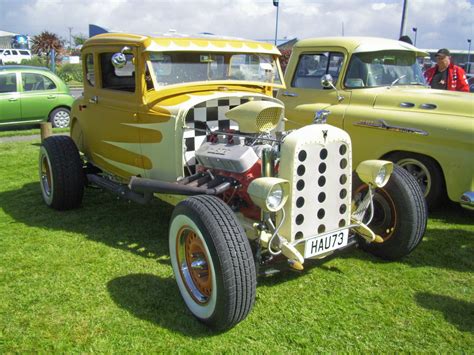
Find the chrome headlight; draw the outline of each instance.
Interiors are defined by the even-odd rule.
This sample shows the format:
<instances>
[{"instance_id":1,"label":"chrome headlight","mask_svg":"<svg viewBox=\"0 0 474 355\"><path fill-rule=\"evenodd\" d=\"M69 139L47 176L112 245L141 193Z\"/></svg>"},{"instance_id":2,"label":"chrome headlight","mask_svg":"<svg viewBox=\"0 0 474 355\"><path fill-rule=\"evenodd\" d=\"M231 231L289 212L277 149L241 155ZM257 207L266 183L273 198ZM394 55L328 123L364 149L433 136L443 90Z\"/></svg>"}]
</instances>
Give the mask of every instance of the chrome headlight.
<instances>
[{"instance_id":1,"label":"chrome headlight","mask_svg":"<svg viewBox=\"0 0 474 355\"><path fill-rule=\"evenodd\" d=\"M386 170L385 166L382 166L378 172L375 178L375 181L374 181L377 186L382 186L386 184L384 183L387 173L387 168Z\"/></svg>"},{"instance_id":2,"label":"chrome headlight","mask_svg":"<svg viewBox=\"0 0 474 355\"><path fill-rule=\"evenodd\" d=\"M258 178L252 181L249 186L247 191L250 197L255 204L267 212L275 212L281 209L286 202L289 192L289 183L287 180L273 177L261 177L263 178Z\"/></svg>"},{"instance_id":3,"label":"chrome headlight","mask_svg":"<svg viewBox=\"0 0 474 355\"><path fill-rule=\"evenodd\" d=\"M269 208L270 209L278 209L278 206L280 206L283 199L283 189L280 184L274 186L267 197L266 204Z\"/></svg>"},{"instance_id":4,"label":"chrome headlight","mask_svg":"<svg viewBox=\"0 0 474 355\"><path fill-rule=\"evenodd\" d=\"M393 163L388 161L378 160L368 160L360 163L357 168L356 171L360 179L364 182L372 186L381 188L387 183L393 170Z\"/></svg>"}]
</instances>

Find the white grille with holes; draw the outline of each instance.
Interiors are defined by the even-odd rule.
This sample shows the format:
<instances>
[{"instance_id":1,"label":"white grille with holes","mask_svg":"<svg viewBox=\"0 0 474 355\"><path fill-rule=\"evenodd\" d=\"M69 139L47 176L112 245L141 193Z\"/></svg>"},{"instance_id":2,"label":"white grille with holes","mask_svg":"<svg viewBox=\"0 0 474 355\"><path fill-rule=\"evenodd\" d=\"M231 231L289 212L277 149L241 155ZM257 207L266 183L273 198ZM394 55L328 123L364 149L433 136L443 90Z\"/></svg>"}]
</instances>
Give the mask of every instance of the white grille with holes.
<instances>
[{"instance_id":1,"label":"white grille with holes","mask_svg":"<svg viewBox=\"0 0 474 355\"><path fill-rule=\"evenodd\" d=\"M326 124L315 124L301 128L293 132L286 137L282 145L279 176L290 181L291 187L289 199L285 205L286 218L280 230L280 235L290 241L314 236L346 226L350 224L352 170L351 153L351 142L347 133L340 129ZM298 248L304 248L304 242Z\"/></svg>"}]
</instances>

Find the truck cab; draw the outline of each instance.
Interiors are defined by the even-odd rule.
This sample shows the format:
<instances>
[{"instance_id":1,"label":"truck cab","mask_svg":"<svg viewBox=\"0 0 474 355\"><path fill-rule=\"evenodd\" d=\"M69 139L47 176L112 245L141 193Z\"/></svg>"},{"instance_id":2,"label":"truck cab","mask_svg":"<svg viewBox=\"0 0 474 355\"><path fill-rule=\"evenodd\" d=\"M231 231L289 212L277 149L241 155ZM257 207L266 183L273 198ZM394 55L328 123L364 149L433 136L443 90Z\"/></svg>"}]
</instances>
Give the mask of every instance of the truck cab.
<instances>
[{"instance_id":1,"label":"truck cab","mask_svg":"<svg viewBox=\"0 0 474 355\"><path fill-rule=\"evenodd\" d=\"M345 130L351 137L354 146L353 159L355 164L367 159L386 159L399 164L417 179L429 206L433 208L442 203L446 195L453 201L458 202L468 208L474 207L474 167L472 163L473 147L472 143L474 111L472 96L468 93L432 89L427 87L417 58L423 57L427 54L405 42L379 38L351 37L330 37L301 40L294 47L285 73L286 89L280 89L277 96L285 104L288 128L297 128L310 123L314 110L323 109L332 111L328 123ZM331 75L331 85L323 86L321 78Z\"/></svg>"}]
</instances>

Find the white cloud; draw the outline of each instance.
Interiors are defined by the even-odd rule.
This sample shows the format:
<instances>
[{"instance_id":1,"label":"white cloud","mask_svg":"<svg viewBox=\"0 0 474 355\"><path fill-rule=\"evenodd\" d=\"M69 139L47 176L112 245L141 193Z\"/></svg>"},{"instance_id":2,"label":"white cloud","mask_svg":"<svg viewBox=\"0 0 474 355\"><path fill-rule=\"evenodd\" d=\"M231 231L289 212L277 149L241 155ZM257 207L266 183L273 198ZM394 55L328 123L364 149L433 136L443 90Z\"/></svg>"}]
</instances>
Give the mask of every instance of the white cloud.
<instances>
[{"instance_id":1,"label":"white cloud","mask_svg":"<svg viewBox=\"0 0 474 355\"><path fill-rule=\"evenodd\" d=\"M140 33L165 32L171 28L186 33L210 32L218 34L257 39L270 39L274 37L276 9L269 0L83 0L0 0L0 18L1 30L30 34L36 34L46 29L68 38L68 27L73 27L72 33L88 33L88 24L95 24L117 30ZM318 0L280 0L279 19L279 38L288 37L308 38L309 37L341 35L343 22L345 35L356 35L398 38L400 29L401 15L403 0L334 0L330 1ZM436 48L467 49L466 39L473 37L473 23L474 13L472 0L409 0L406 19L406 34L413 36L412 27L417 27L417 45L422 48Z\"/></svg>"},{"instance_id":2,"label":"white cloud","mask_svg":"<svg viewBox=\"0 0 474 355\"><path fill-rule=\"evenodd\" d=\"M384 3L375 3L372 5L372 9L376 11L383 10L386 6L386 4Z\"/></svg>"}]
</instances>

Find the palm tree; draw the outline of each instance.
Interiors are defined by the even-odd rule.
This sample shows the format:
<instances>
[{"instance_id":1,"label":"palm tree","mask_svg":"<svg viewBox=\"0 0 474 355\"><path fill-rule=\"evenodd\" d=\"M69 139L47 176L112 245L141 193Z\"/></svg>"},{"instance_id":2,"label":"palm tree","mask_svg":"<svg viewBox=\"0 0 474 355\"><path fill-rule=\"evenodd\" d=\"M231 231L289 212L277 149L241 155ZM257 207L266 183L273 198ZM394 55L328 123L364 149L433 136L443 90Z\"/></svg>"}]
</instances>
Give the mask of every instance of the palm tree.
<instances>
[{"instance_id":1,"label":"palm tree","mask_svg":"<svg viewBox=\"0 0 474 355\"><path fill-rule=\"evenodd\" d=\"M61 55L64 50L63 40L61 40L56 34L46 31L44 31L38 35L37 35L32 38L32 52L40 56L49 56L53 48L56 54L56 58ZM49 57L48 60L49 63Z\"/></svg>"},{"instance_id":2,"label":"palm tree","mask_svg":"<svg viewBox=\"0 0 474 355\"><path fill-rule=\"evenodd\" d=\"M73 35L73 39L74 39L75 46L83 45L88 38L87 36L81 33L80 33L76 35Z\"/></svg>"}]
</instances>

